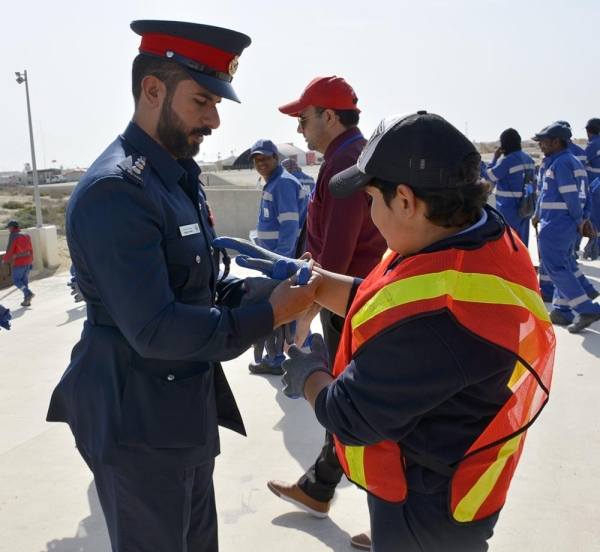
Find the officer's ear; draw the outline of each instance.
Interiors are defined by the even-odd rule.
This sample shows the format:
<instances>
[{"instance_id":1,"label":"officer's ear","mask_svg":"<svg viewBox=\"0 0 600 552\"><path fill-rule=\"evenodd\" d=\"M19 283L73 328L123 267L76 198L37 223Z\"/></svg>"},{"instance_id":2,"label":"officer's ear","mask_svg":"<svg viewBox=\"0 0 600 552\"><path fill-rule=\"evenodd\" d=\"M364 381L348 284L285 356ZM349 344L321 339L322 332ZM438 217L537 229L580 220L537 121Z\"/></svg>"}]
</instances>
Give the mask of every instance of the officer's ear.
<instances>
[{"instance_id":1,"label":"officer's ear","mask_svg":"<svg viewBox=\"0 0 600 552\"><path fill-rule=\"evenodd\" d=\"M166 85L160 79L153 75L148 75L141 81L141 87L140 102L143 102L149 109L160 109L167 94Z\"/></svg>"}]
</instances>

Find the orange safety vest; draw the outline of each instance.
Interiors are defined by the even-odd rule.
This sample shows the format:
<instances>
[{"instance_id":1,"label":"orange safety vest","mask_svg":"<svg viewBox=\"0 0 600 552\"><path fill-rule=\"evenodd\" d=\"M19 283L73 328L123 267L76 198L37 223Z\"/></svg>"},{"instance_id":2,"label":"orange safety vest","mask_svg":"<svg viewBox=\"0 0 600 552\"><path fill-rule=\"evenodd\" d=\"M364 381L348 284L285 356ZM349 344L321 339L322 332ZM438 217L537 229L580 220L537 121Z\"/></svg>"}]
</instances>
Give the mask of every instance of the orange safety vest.
<instances>
[{"instance_id":1,"label":"orange safety vest","mask_svg":"<svg viewBox=\"0 0 600 552\"><path fill-rule=\"evenodd\" d=\"M406 320L437 312L450 311L460 324L476 335L515 354L515 367L508 383L512 396L453 469L450 487L450 512L455 521L465 523L482 519L494 514L504 505L508 488L523 448L526 432L548 401L555 353L555 335L539 291L536 274L526 248L522 246L516 252L507 230L502 238L471 251L453 249L408 257L387 272L397 255L389 251L361 285L347 315L334 367L336 377L347 367L356 353L379 333ZM402 503L406 498L405 460L401 451L401 443L386 441L367 447L344 446L335 438L337 456L348 478L375 496L393 503Z\"/></svg>"}]
</instances>

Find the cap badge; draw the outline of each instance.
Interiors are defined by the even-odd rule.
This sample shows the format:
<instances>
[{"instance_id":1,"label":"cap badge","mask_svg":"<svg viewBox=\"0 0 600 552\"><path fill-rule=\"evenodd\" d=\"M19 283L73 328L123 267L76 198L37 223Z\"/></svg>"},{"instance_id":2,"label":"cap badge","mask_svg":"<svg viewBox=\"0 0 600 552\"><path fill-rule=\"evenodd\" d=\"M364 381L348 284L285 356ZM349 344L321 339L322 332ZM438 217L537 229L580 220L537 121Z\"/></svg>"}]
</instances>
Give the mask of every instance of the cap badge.
<instances>
[{"instance_id":1,"label":"cap badge","mask_svg":"<svg viewBox=\"0 0 600 552\"><path fill-rule=\"evenodd\" d=\"M172 58L174 54L174 52L170 50L166 51L166 54L165 54L167 58Z\"/></svg>"},{"instance_id":2,"label":"cap badge","mask_svg":"<svg viewBox=\"0 0 600 552\"><path fill-rule=\"evenodd\" d=\"M228 71L230 76L234 76L237 71L239 64L239 57L237 54L231 61L229 64Z\"/></svg>"}]
</instances>

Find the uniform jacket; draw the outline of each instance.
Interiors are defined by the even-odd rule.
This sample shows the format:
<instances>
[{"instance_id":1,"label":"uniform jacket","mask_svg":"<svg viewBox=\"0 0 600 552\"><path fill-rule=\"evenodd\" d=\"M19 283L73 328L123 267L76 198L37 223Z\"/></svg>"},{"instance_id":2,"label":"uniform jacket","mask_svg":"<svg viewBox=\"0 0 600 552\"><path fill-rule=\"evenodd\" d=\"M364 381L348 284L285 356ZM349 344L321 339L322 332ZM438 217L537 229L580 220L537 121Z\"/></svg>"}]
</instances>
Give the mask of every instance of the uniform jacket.
<instances>
[{"instance_id":1,"label":"uniform jacket","mask_svg":"<svg viewBox=\"0 0 600 552\"><path fill-rule=\"evenodd\" d=\"M296 178L304 188L307 198L311 195L314 189L315 185L315 181L313 177L307 174L302 171L295 171L290 173Z\"/></svg>"},{"instance_id":2,"label":"uniform jacket","mask_svg":"<svg viewBox=\"0 0 600 552\"><path fill-rule=\"evenodd\" d=\"M540 217L541 226L540 237L555 238L565 236L569 237L577 231L577 227L582 224L587 193L588 184L586 171L581 163L572 155L567 148L548 157L544 163L546 169L542 185L541 194L535 211Z\"/></svg>"},{"instance_id":3,"label":"uniform jacket","mask_svg":"<svg viewBox=\"0 0 600 552\"><path fill-rule=\"evenodd\" d=\"M487 179L491 181L495 186L496 204L498 210L504 214L505 211L517 211L523 196L524 181L525 171L530 171L532 175L535 173L535 164L532 158L522 151L514 151L499 159L493 158L487 169Z\"/></svg>"},{"instance_id":4,"label":"uniform jacket","mask_svg":"<svg viewBox=\"0 0 600 552\"><path fill-rule=\"evenodd\" d=\"M244 434L244 426L219 361L232 359L273 330L273 313L268 303L236 309L243 294L242 282L232 277L218 283L219 252L210 246L215 235L206 198L199 184L200 167L191 160L176 160L132 122L96 161L78 184L68 203L66 227L69 247L80 289L87 303L87 315L80 341L75 345L68 368L53 394L47 420L68 422L77 441L108 464L127 466L145 465L156 468L183 469L207 462L219 453L218 423Z\"/></svg>"},{"instance_id":5,"label":"uniform jacket","mask_svg":"<svg viewBox=\"0 0 600 552\"><path fill-rule=\"evenodd\" d=\"M269 178L263 189L257 223L257 235L259 246L287 257L293 257L299 232L305 221L308 199L304 188L294 176L279 166Z\"/></svg>"},{"instance_id":6,"label":"uniform jacket","mask_svg":"<svg viewBox=\"0 0 600 552\"><path fill-rule=\"evenodd\" d=\"M8 263L14 258L14 266L27 266L33 262L33 249L30 236L18 229L16 232L12 232L9 236L6 253L3 260Z\"/></svg>"},{"instance_id":7,"label":"uniform jacket","mask_svg":"<svg viewBox=\"0 0 600 552\"><path fill-rule=\"evenodd\" d=\"M585 150L587 161L586 169L588 173L588 178L591 183L596 178L600 177L600 135L591 137Z\"/></svg>"},{"instance_id":8,"label":"uniform jacket","mask_svg":"<svg viewBox=\"0 0 600 552\"><path fill-rule=\"evenodd\" d=\"M568 147L570 152L585 166L587 162L587 156L585 150L577 144L571 141L569 141Z\"/></svg>"}]
</instances>

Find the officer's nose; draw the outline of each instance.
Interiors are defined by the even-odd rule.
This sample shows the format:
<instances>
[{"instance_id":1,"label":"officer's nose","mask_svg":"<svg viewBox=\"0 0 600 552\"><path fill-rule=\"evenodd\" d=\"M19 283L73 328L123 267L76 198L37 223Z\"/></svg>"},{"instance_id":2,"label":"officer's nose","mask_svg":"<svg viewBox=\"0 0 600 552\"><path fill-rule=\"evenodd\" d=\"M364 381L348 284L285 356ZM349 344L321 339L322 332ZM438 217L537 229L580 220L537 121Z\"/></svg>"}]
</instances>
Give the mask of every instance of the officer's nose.
<instances>
[{"instance_id":1,"label":"officer's nose","mask_svg":"<svg viewBox=\"0 0 600 552\"><path fill-rule=\"evenodd\" d=\"M202 117L202 121L203 125L207 126L212 129L217 129L220 125L220 119L217 107L216 105L212 105L203 113Z\"/></svg>"}]
</instances>

